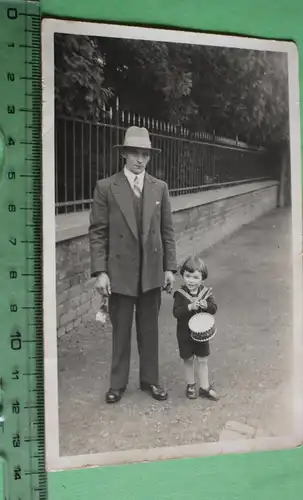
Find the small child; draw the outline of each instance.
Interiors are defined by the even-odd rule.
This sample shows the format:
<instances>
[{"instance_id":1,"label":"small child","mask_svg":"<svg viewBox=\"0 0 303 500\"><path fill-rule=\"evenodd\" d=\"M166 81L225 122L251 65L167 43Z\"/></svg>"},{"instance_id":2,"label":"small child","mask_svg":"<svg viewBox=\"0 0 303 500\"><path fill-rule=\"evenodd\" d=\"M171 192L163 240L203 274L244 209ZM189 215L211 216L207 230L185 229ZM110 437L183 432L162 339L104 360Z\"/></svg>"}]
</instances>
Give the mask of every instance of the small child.
<instances>
[{"instance_id":1,"label":"small child","mask_svg":"<svg viewBox=\"0 0 303 500\"><path fill-rule=\"evenodd\" d=\"M186 395L189 399L196 399L195 366L195 357L197 358L198 364L199 384L200 382L199 396L215 401L219 399L217 394L211 387L209 383L208 368L208 359L210 352L209 341L201 342L197 342L191 338L188 322L191 317L198 312L206 312L214 315L218 309L214 298L211 294L207 299L200 302L197 299L192 302L187 298L177 289L174 294L173 314L177 321L177 335L180 357L184 360L185 376L187 384ZM198 296L200 292L204 289L203 281L207 279L208 275L208 271L204 262L199 257L188 257L181 268L180 273L183 278L184 284L181 288L186 292L193 297Z\"/></svg>"}]
</instances>

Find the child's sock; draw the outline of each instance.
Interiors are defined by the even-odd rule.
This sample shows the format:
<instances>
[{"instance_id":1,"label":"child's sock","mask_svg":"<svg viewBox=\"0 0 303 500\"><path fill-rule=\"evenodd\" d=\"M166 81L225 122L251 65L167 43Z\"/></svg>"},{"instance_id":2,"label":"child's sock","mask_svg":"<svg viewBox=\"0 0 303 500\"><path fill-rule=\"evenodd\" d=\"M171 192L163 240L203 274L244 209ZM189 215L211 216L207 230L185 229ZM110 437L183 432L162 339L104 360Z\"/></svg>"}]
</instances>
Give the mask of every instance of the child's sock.
<instances>
[{"instance_id":1,"label":"child's sock","mask_svg":"<svg viewBox=\"0 0 303 500\"><path fill-rule=\"evenodd\" d=\"M185 374L186 383L189 385L195 384L194 362L194 356L192 356L192 357L186 360L184 360L184 364Z\"/></svg>"},{"instance_id":2,"label":"child's sock","mask_svg":"<svg viewBox=\"0 0 303 500\"><path fill-rule=\"evenodd\" d=\"M209 384L208 365L208 357L197 357L198 363L198 371L200 386L202 389L207 390L209 389Z\"/></svg>"}]
</instances>

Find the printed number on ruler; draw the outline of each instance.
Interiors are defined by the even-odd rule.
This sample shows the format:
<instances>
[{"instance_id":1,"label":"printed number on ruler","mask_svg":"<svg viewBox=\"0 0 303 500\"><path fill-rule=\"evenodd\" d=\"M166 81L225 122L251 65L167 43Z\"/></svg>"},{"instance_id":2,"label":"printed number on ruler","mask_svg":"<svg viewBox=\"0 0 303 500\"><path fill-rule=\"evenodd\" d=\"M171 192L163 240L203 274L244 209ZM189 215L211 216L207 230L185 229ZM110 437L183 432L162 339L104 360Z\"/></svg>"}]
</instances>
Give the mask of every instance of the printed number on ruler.
<instances>
[{"instance_id":1,"label":"printed number on ruler","mask_svg":"<svg viewBox=\"0 0 303 500\"><path fill-rule=\"evenodd\" d=\"M0 61L1 65L0 90L1 99L0 110L0 201L1 217L0 277L2 288L0 298L0 313L2 328L0 339L0 373L1 377L0 408L0 454L4 461L4 490L6 500L44 499L47 493L44 466L43 369L43 353L40 263L41 256L40 231L41 210L40 205L40 154L40 115L41 103L40 80L40 14L39 3L22 1L0 2Z\"/></svg>"}]
</instances>

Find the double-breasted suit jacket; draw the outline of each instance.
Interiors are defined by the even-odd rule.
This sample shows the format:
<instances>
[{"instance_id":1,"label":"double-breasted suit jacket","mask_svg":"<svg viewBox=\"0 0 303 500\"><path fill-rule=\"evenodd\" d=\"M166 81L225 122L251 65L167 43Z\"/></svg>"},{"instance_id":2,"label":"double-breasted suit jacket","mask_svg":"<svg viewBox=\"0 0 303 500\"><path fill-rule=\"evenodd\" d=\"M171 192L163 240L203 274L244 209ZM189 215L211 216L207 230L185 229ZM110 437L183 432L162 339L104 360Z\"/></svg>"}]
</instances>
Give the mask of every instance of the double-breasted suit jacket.
<instances>
[{"instance_id":1,"label":"double-breasted suit jacket","mask_svg":"<svg viewBox=\"0 0 303 500\"><path fill-rule=\"evenodd\" d=\"M142 204L143 204L141 235L137 223L132 191L124 172L120 172L108 178L98 181L94 193L94 200L91 211L89 228L91 259L91 276L96 276L101 272L105 272L109 275L112 293L134 296L138 294L138 280L141 280L141 290L143 293L164 285L164 271L175 271L177 267L173 224L167 184L145 172Z\"/></svg>"}]
</instances>

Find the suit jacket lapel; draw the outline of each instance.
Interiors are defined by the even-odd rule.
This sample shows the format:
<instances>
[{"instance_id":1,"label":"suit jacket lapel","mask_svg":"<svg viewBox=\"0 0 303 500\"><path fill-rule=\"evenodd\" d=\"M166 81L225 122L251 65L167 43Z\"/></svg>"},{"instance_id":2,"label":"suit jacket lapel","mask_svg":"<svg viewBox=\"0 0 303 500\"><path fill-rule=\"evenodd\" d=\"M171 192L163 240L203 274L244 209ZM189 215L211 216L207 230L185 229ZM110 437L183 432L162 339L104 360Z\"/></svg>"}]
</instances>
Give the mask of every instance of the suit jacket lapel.
<instances>
[{"instance_id":1,"label":"suit jacket lapel","mask_svg":"<svg viewBox=\"0 0 303 500\"><path fill-rule=\"evenodd\" d=\"M130 228L136 238L138 238L138 234L136 217L135 212L133 199L130 186L128 181L122 170L116 176L113 184L112 185L112 192L126 221Z\"/></svg>"},{"instance_id":2,"label":"suit jacket lapel","mask_svg":"<svg viewBox=\"0 0 303 500\"><path fill-rule=\"evenodd\" d=\"M149 231L151 219L153 214L156 207L156 202L159 197L157 190L157 185L154 179L146 173L145 175L144 184L143 207L143 219L142 223L143 227L142 243L144 244L147 238Z\"/></svg>"}]
</instances>

